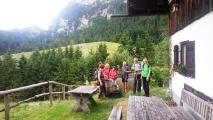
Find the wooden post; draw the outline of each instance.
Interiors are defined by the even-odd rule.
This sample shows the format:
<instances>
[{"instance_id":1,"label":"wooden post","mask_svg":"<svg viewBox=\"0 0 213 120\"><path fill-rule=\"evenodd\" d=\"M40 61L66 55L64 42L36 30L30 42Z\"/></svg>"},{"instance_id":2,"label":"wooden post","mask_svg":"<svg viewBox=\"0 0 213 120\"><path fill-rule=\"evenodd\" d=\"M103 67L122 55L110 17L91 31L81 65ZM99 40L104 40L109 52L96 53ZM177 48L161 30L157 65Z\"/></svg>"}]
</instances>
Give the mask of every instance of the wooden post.
<instances>
[{"instance_id":1,"label":"wooden post","mask_svg":"<svg viewBox=\"0 0 213 120\"><path fill-rule=\"evenodd\" d=\"M45 93L45 90L46 86L47 85L43 86L43 93ZM46 100L46 96L44 96L43 98L44 102Z\"/></svg>"},{"instance_id":2,"label":"wooden post","mask_svg":"<svg viewBox=\"0 0 213 120\"><path fill-rule=\"evenodd\" d=\"M71 91L73 89L70 87L68 87L68 91ZM71 100L71 93L69 93L69 98L67 99Z\"/></svg>"},{"instance_id":3,"label":"wooden post","mask_svg":"<svg viewBox=\"0 0 213 120\"><path fill-rule=\"evenodd\" d=\"M4 95L4 99L5 109L5 120L9 120L10 104L10 98L9 94L5 94L7 95Z\"/></svg>"},{"instance_id":4,"label":"wooden post","mask_svg":"<svg viewBox=\"0 0 213 120\"><path fill-rule=\"evenodd\" d=\"M53 96L52 91L53 93L52 84L53 83L49 83L49 96L50 106L54 105L53 104Z\"/></svg>"},{"instance_id":5,"label":"wooden post","mask_svg":"<svg viewBox=\"0 0 213 120\"><path fill-rule=\"evenodd\" d=\"M62 89L62 100L65 100L65 86L63 84Z\"/></svg>"}]
</instances>

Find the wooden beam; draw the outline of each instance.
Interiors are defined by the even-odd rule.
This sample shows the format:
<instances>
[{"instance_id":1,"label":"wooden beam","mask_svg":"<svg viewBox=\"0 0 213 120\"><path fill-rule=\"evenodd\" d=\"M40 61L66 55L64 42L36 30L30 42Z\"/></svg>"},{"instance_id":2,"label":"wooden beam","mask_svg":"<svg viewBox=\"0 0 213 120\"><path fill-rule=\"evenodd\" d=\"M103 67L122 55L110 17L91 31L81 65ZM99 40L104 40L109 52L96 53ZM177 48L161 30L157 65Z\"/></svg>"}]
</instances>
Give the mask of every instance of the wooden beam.
<instances>
[{"instance_id":1,"label":"wooden beam","mask_svg":"<svg viewBox=\"0 0 213 120\"><path fill-rule=\"evenodd\" d=\"M65 100L65 86L62 86L62 100Z\"/></svg>"},{"instance_id":2,"label":"wooden beam","mask_svg":"<svg viewBox=\"0 0 213 120\"><path fill-rule=\"evenodd\" d=\"M52 83L49 83L49 96L50 106L54 105L53 104L53 92L52 94L53 90L52 87Z\"/></svg>"},{"instance_id":3,"label":"wooden beam","mask_svg":"<svg viewBox=\"0 0 213 120\"><path fill-rule=\"evenodd\" d=\"M57 82L53 81L49 81L49 83L50 83L63 86L74 88L80 85L69 85Z\"/></svg>"},{"instance_id":4,"label":"wooden beam","mask_svg":"<svg viewBox=\"0 0 213 120\"><path fill-rule=\"evenodd\" d=\"M48 84L48 82L43 82L39 83L31 85L18 88L8 90L4 91L0 91L0 95L4 95L9 94L15 92L21 91L29 89L40 86Z\"/></svg>"},{"instance_id":5,"label":"wooden beam","mask_svg":"<svg viewBox=\"0 0 213 120\"><path fill-rule=\"evenodd\" d=\"M9 94L5 94L7 95L4 95L4 99L5 109L5 120L9 120L10 104L10 98Z\"/></svg>"},{"instance_id":6,"label":"wooden beam","mask_svg":"<svg viewBox=\"0 0 213 120\"><path fill-rule=\"evenodd\" d=\"M17 102L17 103L10 106L10 110L11 109L23 103L25 103L33 100L40 97L49 95L49 93L41 93L43 94L39 94L29 98L22 101ZM53 95L62 94L62 92L52 92ZM0 112L6 111L5 110L5 108L1 109L0 108ZM71 93L65 92L65 94L69 94Z\"/></svg>"}]
</instances>

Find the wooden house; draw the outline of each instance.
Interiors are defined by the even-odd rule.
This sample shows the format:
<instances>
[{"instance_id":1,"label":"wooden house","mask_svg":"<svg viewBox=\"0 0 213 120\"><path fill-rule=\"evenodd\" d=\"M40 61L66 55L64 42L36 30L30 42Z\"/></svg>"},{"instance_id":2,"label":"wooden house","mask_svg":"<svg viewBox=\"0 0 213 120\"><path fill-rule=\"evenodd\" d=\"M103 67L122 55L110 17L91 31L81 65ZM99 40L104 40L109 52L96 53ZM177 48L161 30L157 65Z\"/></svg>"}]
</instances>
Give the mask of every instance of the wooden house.
<instances>
[{"instance_id":1,"label":"wooden house","mask_svg":"<svg viewBox=\"0 0 213 120\"><path fill-rule=\"evenodd\" d=\"M172 99L179 105L183 105L184 109L188 111L198 118L210 120L213 120L213 76L212 78L213 70L213 30L213 0L127 0L128 16L149 15L168 15L169 21L169 25L170 47L171 69L172 73L170 81L170 87Z\"/></svg>"}]
</instances>

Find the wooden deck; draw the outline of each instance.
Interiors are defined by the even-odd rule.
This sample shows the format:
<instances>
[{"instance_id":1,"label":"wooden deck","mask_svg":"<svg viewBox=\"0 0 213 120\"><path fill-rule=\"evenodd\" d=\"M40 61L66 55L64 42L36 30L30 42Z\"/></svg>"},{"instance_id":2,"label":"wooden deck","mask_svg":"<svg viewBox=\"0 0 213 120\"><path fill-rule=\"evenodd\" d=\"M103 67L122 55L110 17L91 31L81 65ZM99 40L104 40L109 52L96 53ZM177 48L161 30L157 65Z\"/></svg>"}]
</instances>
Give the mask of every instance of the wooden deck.
<instances>
[{"instance_id":1,"label":"wooden deck","mask_svg":"<svg viewBox=\"0 0 213 120\"><path fill-rule=\"evenodd\" d=\"M148 97L134 96L130 96L129 99L128 103L127 120L191 120L191 119L187 113L182 110L184 109L176 108L172 108L168 107L166 103L161 99L156 97Z\"/></svg>"}]
</instances>

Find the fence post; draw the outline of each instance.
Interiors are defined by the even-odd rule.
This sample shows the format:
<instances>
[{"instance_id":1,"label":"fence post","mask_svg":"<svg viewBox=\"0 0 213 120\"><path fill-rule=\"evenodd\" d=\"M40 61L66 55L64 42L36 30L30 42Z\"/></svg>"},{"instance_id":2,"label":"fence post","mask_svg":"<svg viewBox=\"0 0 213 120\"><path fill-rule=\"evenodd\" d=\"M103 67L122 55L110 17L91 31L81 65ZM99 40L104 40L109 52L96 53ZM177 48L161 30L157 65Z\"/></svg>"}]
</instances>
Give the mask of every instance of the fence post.
<instances>
[{"instance_id":1,"label":"fence post","mask_svg":"<svg viewBox=\"0 0 213 120\"><path fill-rule=\"evenodd\" d=\"M49 96L50 106L54 105L53 104L53 96L52 91L53 93L52 84L53 83L49 83Z\"/></svg>"},{"instance_id":2,"label":"fence post","mask_svg":"<svg viewBox=\"0 0 213 120\"><path fill-rule=\"evenodd\" d=\"M5 120L9 120L10 104L10 98L9 94L5 94L7 95L4 95L4 99L5 109Z\"/></svg>"},{"instance_id":3,"label":"fence post","mask_svg":"<svg viewBox=\"0 0 213 120\"><path fill-rule=\"evenodd\" d=\"M68 87L68 91L71 91L73 89L70 87ZM69 93L69 100L71 100L71 93Z\"/></svg>"},{"instance_id":4,"label":"fence post","mask_svg":"<svg viewBox=\"0 0 213 120\"><path fill-rule=\"evenodd\" d=\"M62 89L62 100L65 100L65 86L63 84Z\"/></svg>"}]
</instances>

